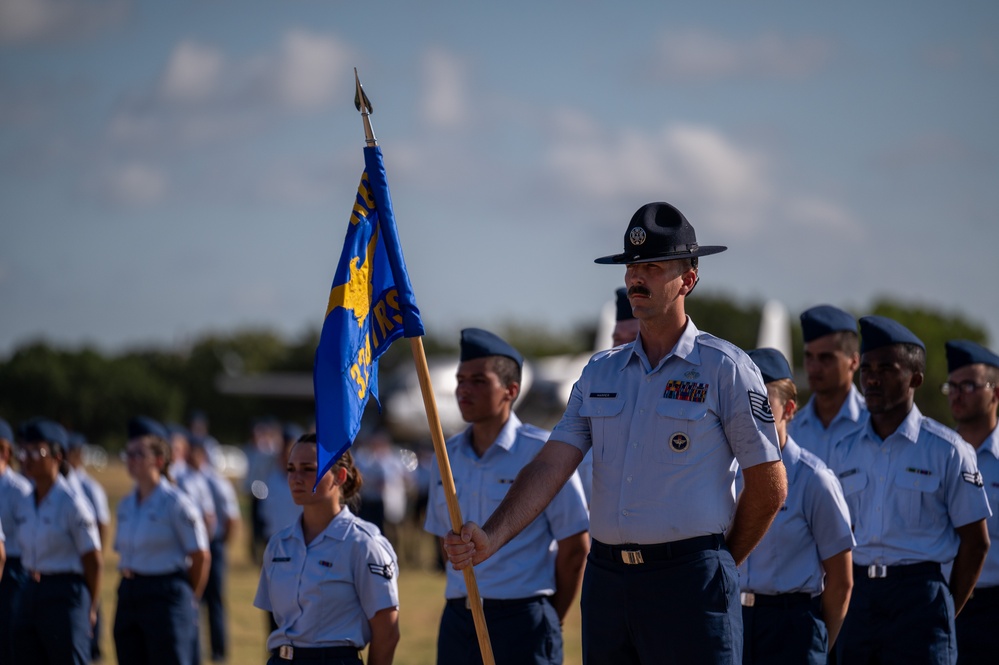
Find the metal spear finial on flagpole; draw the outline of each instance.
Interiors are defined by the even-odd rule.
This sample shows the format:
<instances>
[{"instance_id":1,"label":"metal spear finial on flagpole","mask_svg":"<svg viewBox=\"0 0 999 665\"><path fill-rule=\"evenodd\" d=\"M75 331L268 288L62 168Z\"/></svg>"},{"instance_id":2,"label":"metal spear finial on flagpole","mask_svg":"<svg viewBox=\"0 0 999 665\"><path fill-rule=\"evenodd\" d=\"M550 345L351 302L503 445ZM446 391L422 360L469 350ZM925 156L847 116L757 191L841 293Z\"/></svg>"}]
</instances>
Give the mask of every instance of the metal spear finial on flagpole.
<instances>
[{"instance_id":1,"label":"metal spear finial on flagpole","mask_svg":"<svg viewBox=\"0 0 999 665\"><path fill-rule=\"evenodd\" d=\"M410 338L411 347L427 415L428 423L434 447L453 531L460 533L463 523L440 420L422 338L418 335ZM485 618L484 611L473 568L468 566L463 571L469 606L472 612L483 665L494 665L495 662ZM377 143L368 117L372 112L372 106L361 85L355 67L355 107L362 113L367 147L376 147Z\"/></svg>"},{"instance_id":2,"label":"metal spear finial on flagpole","mask_svg":"<svg viewBox=\"0 0 999 665\"><path fill-rule=\"evenodd\" d=\"M373 108L359 80L356 67L354 69L356 86L355 91L355 107L362 115L366 139L366 143L369 147L373 147L377 145L377 141L374 135L369 116L373 112Z\"/></svg>"}]
</instances>

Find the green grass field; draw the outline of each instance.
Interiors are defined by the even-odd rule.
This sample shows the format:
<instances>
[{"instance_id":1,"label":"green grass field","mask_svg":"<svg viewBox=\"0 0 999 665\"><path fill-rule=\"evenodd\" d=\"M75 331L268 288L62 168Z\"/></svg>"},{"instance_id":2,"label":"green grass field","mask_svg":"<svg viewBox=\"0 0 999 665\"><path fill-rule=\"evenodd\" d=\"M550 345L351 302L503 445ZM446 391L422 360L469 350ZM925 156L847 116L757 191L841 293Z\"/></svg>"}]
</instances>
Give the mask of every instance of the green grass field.
<instances>
[{"instance_id":1,"label":"green grass field","mask_svg":"<svg viewBox=\"0 0 999 665\"><path fill-rule=\"evenodd\" d=\"M437 626L444 602L444 575L433 570L434 538L409 526L398 534L400 567L399 579L401 639L395 658L396 665L431 665L435 662ZM239 665L266 662L265 644L267 635L266 616L252 605L260 569L251 561L247 544L248 530L243 528L229 548L229 572L226 591L230 640L228 662ZM105 663L116 664L114 645L111 637L119 577L117 570L118 557L111 549L115 525L112 524L104 554L105 560L102 593L104 623L102 641ZM115 461L102 471L90 470L91 474L106 487L113 517L118 501L132 486L123 466ZM566 665L581 664L578 602L567 618L564 627ZM203 653L207 653L208 640L202 615L203 628L201 641Z\"/></svg>"}]
</instances>

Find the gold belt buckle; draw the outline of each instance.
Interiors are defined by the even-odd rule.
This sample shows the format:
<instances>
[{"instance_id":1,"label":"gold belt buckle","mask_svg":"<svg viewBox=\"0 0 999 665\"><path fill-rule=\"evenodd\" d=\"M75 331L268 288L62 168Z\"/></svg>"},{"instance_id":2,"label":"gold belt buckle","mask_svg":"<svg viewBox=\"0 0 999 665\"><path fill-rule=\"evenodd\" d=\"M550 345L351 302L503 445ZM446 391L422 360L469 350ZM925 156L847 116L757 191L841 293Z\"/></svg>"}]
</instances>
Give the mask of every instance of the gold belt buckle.
<instances>
[{"instance_id":1,"label":"gold belt buckle","mask_svg":"<svg viewBox=\"0 0 999 665\"><path fill-rule=\"evenodd\" d=\"M622 561L627 565L643 564L644 562L641 551L639 550L622 550L621 553Z\"/></svg>"},{"instance_id":2,"label":"gold belt buckle","mask_svg":"<svg viewBox=\"0 0 999 665\"><path fill-rule=\"evenodd\" d=\"M289 645L283 645L278 648L278 655L280 659L291 661L294 659L294 650L293 646Z\"/></svg>"}]
</instances>

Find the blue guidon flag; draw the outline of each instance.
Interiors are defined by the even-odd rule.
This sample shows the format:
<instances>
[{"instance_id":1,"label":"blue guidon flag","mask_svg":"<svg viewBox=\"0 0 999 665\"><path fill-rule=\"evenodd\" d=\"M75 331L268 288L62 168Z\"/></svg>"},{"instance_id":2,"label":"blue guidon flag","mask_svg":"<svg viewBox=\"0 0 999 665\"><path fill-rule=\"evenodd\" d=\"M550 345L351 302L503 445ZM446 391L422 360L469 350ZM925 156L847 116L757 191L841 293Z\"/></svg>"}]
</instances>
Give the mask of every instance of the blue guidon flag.
<instances>
[{"instance_id":1,"label":"blue guidon flag","mask_svg":"<svg viewBox=\"0 0 999 665\"><path fill-rule=\"evenodd\" d=\"M360 428L362 415L370 395L378 399L377 361L396 338L424 336L424 328L411 286L398 237L381 151L376 145L364 148L365 165L333 283L314 363L314 382L318 460L317 482L352 443Z\"/></svg>"}]
</instances>

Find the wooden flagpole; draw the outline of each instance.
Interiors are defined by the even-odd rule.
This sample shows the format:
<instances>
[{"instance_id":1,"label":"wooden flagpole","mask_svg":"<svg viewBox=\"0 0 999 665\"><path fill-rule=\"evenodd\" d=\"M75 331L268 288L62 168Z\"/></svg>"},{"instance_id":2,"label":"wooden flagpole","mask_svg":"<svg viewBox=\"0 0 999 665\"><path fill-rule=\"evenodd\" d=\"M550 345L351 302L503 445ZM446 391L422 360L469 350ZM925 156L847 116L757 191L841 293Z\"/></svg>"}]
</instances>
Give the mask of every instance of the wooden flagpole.
<instances>
[{"instance_id":1,"label":"wooden flagpole","mask_svg":"<svg viewBox=\"0 0 999 665\"><path fill-rule=\"evenodd\" d=\"M422 337L411 337L410 342L440 473L453 531L460 533L463 521L452 474L423 344ZM472 614L482 658L483 665L494 665L495 661L492 650L482 604L473 569L470 565L463 570L469 605ZM355 106L362 113L367 145L372 147L378 145L369 120L372 107L361 86L355 67Z\"/></svg>"}]
</instances>

